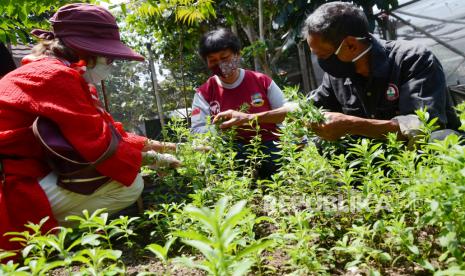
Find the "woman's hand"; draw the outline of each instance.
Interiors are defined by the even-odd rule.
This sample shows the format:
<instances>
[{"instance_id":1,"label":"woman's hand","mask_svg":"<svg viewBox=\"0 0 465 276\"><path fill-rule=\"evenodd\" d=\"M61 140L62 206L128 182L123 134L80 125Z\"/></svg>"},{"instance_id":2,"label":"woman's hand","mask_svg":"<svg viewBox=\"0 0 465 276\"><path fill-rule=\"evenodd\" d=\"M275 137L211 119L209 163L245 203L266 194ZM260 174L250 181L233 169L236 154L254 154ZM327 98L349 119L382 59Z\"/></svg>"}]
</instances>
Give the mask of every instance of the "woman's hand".
<instances>
[{"instance_id":1,"label":"woman's hand","mask_svg":"<svg viewBox=\"0 0 465 276\"><path fill-rule=\"evenodd\" d=\"M158 141L150 139L147 139L143 149L142 150L143 152L154 151L162 153L165 152L175 152L176 150L177 145L175 143L165 142Z\"/></svg>"},{"instance_id":2,"label":"woman's hand","mask_svg":"<svg viewBox=\"0 0 465 276\"><path fill-rule=\"evenodd\" d=\"M216 115L213 120L213 124L220 123L219 127L222 129L226 129L234 126L238 126L246 124L250 121L252 121L255 117L255 115L233 110L226 110L228 111L221 112Z\"/></svg>"},{"instance_id":3,"label":"woman's hand","mask_svg":"<svg viewBox=\"0 0 465 276\"><path fill-rule=\"evenodd\" d=\"M170 154L165 154L156 152L152 150L145 152L142 153L143 157L143 165L146 165L153 169L168 168L176 168L181 166L183 164L176 157Z\"/></svg>"},{"instance_id":4,"label":"woman's hand","mask_svg":"<svg viewBox=\"0 0 465 276\"><path fill-rule=\"evenodd\" d=\"M196 151L203 152L208 152L212 150L213 148L211 146L201 145L197 145L199 146L195 146L192 148Z\"/></svg>"}]
</instances>

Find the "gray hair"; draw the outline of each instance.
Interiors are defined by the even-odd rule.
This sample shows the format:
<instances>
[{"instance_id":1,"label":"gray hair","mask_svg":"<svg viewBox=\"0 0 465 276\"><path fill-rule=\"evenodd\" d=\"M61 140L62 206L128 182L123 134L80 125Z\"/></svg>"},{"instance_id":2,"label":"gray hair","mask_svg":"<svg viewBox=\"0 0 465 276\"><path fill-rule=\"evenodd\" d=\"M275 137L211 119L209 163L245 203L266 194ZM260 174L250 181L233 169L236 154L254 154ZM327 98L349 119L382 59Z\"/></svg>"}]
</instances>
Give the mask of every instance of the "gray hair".
<instances>
[{"instance_id":1,"label":"gray hair","mask_svg":"<svg viewBox=\"0 0 465 276\"><path fill-rule=\"evenodd\" d=\"M367 37L369 34L369 24L366 16L362 10L353 4L344 2L331 2L322 5L315 10L305 21L302 34L304 38L307 38L309 34L319 34L326 41L337 47L346 36Z\"/></svg>"},{"instance_id":2,"label":"gray hair","mask_svg":"<svg viewBox=\"0 0 465 276\"><path fill-rule=\"evenodd\" d=\"M65 45L62 40L58 38L54 38L50 40L40 40L39 43L32 48L32 56L40 56L44 55L57 57L58 58L62 58L70 62L75 62L79 61L79 57L77 53L73 50Z\"/></svg>"}]
</instances>

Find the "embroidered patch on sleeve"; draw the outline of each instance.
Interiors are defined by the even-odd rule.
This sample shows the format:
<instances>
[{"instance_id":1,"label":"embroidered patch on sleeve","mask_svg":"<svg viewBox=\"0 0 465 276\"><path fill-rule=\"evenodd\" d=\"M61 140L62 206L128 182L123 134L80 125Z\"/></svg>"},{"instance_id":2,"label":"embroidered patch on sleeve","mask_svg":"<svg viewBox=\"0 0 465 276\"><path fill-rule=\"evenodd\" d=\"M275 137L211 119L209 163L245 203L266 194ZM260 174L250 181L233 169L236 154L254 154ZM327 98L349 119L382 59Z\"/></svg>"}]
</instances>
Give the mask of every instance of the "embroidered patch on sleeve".
<instances>
[{"instance_id":1,"label":"embroidered patch on sleeve","mask_svg":"<svg viewBox=\"0 0 465 276\"><path fill-rule=\"evenodd\" d=\"M391 83L390 83L386 91L386 99L389 101L394 101L398 99L399 97L399 92L398 88L395 84Z\"/></svg>"}]
</instances>

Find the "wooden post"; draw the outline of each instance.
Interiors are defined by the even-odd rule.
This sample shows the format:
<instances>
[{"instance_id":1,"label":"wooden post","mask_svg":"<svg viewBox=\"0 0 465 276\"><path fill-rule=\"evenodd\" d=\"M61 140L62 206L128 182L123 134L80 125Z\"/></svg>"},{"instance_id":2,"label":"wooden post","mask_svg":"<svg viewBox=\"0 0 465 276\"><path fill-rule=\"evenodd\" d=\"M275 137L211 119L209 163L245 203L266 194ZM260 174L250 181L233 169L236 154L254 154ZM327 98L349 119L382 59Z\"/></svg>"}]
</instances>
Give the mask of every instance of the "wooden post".
<instances>
[{"instance_id":1,"label":"wooden post","mask_svg":"<svg viewBox=\"0 0 465 276\"><path fill-rule=\"evenodd\" d=\"M317 82L314 65L313 64L312 56L308 45L305 41L304 43L304 46L307 65L309 72L310 90L312 90L316 89L319 85Z\"/></svg>"},{"instance_id":2,"label":"wooden post","mask_svg":"<svg viewBox=\"0 0 465 276\"><path fill-rule=\"evenodd\" d=\"M297 45L298 51L299 62L302 79L304 93L306 93L310 92L311 88L310 84L307 60L303 43L299 42Z\"/></svg>"},{"instance_id":3,"label":"wooden post","mask_svg":"<svg viewBox=\"0 0 465 276\"><path fill-rule=\"evenodd\" d=\"M105 110L109 113L110 113L108 97L107 98L106 90L104 82L104 80L102 80L101 83L101 87L104 100L104 104Z\"/></svg>"},{"instance_id":4,"label":"wooden post","mask_svg":"<svg viewBox=\"0 0 465 276\"><path fill-rule=\"evenodd\" d=\"M163 130L165 124L164 121L163 107L159 91L158 90L158 86L156 76L156 72L154 64L153 55L151 49L151 43L147 43L146 45L149 53L149 67L151 72L151 76L153 89L155 95L157 107L157 109L160 121Z\"/></svg>"}]
</instances>

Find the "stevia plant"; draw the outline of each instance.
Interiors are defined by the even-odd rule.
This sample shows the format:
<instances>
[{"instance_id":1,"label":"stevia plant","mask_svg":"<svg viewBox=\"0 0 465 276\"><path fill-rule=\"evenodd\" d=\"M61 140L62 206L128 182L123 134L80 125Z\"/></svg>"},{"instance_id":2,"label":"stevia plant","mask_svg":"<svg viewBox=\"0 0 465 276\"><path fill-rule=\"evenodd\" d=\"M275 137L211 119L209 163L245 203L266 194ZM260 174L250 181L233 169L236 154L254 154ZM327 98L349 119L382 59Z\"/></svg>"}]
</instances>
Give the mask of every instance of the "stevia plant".
<instances>
[{"instance_id":1,"label":"stevia plant","mask_svg":"<svg viewBox=\"0 0 465 276\"><path fill-rule=\"evenodd\" d=\"M6 264L0 263L0 275L8 275L25 276L29 276L30 274L27 270L27 268L25 267L20 267L20 265L19 263L15 263L12 261L8 261Z\"/></svg>"},{"instance_id":2,"label":"stevia plant","mask_svg":"<svg viewBox=\"0 0 465 276\"><path fill-rule=\"evenodd\" d=\"M213 209L204 207L200 208L192 206L187 206L185 212L194 220L200 223L204 232L202 233L195 231L184 231L174 232L173 235L182 238L183 243L197 249L203 256L205 260L196 261L191 258L185 257L176 258L175 261L180 264L201 269L212 275L245 275L254 263L254 260L248 256L267 248L271 243L271 241L258 241L248 242L240 226L245 221L251 219L250 212L245 206L246 201L240 201L231 207L227 209L228 199L224 197L217 202Z\"/></svg>"},{"instance_id":3,"label":"stevia plant","mask_svg":"<svg viewBox=\"0 0 465 276\"><path fill-rule=\"evenodd\" d=\"M42 236L35 237L33 243L29 243L22 251L22 256L25 260L25 264L28 265L32 273L36 272L45 273L57 267L63 267L70 272L70 268L74 260L75 254L82 245L86 245L89 239L84 239L78 238L74 239L70 238L70 234L74 231L72 229L63 227L58 227L53 230L58 234L49 234ZM43 251L48 252L48 258L41 254L40 255L36 254ZM40 244L44 245L39 248L37 246Z\"/></svg>"},{"instance_id":4,"label":"stevia plant","mask_svg":"<svg viewBox=\"0 0 465 276\"><path fill-rule=\"evenodd\" d=\"M310 210L301 210L287 215L284 219L282 234L274 236L286 242L285 250L290 258L288 263L291 268L297 272L296 274L305 274L322 273L328 268L320 261L322 260L321 255L325 255L325 258L332 258L331 252L319 247L317 241L320 237L320 232L311 225L311 222L315 215L315 213Z\"/></svg>"},{"instance_id":5,"label":"stevia plant","mask_svg":"<svg viewBox=\"0 0 465 276\"><path fill-rule=\"evenodd\" d=\"M0 272L5 272L12 275L45 275L57 268L63 267L68 274L72 274L71 267L77 265L82 265L81 270L81 275L97 275L123 273L125 268L119 264L108 262L108 260L115 261L120 257L122 251L102 249L98 247L100 243L98 234L94 234L90 232L85 233L81 236L71 235L74 234L72 229L63 227L58 227L53 229L47 233L42 234L40 230L46 220L46 217L38 224L29 223L27 227L30 231L7 233L13 237L12 240L23 243L24 247L21 252L21 255L24 265L15 264L11 261L4 266L2 264ZM88 217L96 217L91 215Z\"/></svg>"},{"instance_id":6,"label":"stevia plant","mask_svg":"<svg viewBox=\"0 0 465 276\"><path fill-rule=\"evenodd\" d=\"M12 252L5 251L1 250L3 251L0 251L0 261L16 256L16 254Z\"/></svg>"},{"instance_id":7,"label":"stevia plant","mask_svg":"<svg viewBox=\"0 0 465 276\"><path fill-rule=\"evenodd\" d=\"M463 131L465 131L465 102L463 102L459 104L454 108L456 109L459 116L460 122L461 120L461 125L459 129Z\"/></svg>"},{"instance_id":8,"label":"stevia plant","mask_svg":"<svg viewBox=\"0 0 465 276\"><path fill-rule=\"evenodd\" d=\"M10 241L19 243L23 246L25 246L25 251L26 253L30 252L36 256L44 258L49 258L52 253L53 249L49 249L48 245L41 239L36 239L43 236L42 229L43 226L49 218L45 216L38 224L30 223L25 225L26 230L21 232L9 232L4 234L7 236L11 236Z\"/></svg>"},{"instance_id":9,"label":"stevia plant","mask_svg":"<svg viewBox=\"0 0 465 276\"><path fill-rule=\"evenodd\" d=\"M166 242L162 247L161 245L154 243L150 244L145 248L148 250L157 256L157 257L162 263L164 267L164 274L166 275L170 275L169 269L170 263L171 265L171 260L168 255L168 251L170 250L171 246L176 239L176 237L168 240Z\"/></svg>"},{"instance_id":10,"label":"stevia plant","mask_svg":"<svg viewBox=\"0 0 465 276\"><path fill-rule=\"evenodd\" d=\"M101 240L105 242L108 247L112 250L112 244L111 239L114 238L120 239L125 237L127 245L131 245L130 237L136 235L130 226L134 222L140 218L134 217L121 216L113 220L109 220L108 213L105 213L106 209L102 208L102 209L95 210L91 215L88 210L83 210L83 217L73 215L66 218L68 221L77 223L79 228L87 230L83 237L98 237L98 239L92 239L95 245L99 245Z\"/></svg>"},{"instance_id":11,"label":"stevia plant","mask_svg":"<svg viewBox=\"0 0 465 276\"><path fill-rule=\"evenodd\" d=\"M182 225L187 226L188 224L188 218L184 216L182 211L185 206L185 203L177 203L173 202L167 205L166 203L157 205L151 209L146 210L144 213L145 216L143 221L139 225L139 227L147 227L151 230L150 235L156 242L164 240L166 234L177 229Z\"/></svg>"},{"instance_id":12,"label":"stevia plant","mask_svg":"<svg viewBox=\"0 0 465 276\"><path fill-rule=\"evenodd\" d=\"M338 148L337 154L320 155L318 150L328 151L330 144L324 144L318 149L311 141L305 145L300 144L301 134L313 135L309 130L298 125L298 118L288 119L280 130L280 148L283 153L280 170L269 180L253 183L250 172L242 173L236 166L233 130L198 136L191 135L185 123L173 124L174 132L182 138L172 138L174 142L185 142L175 154L186 166L157 177L157 172L150 172L156 182L154 200L143 218L133 221L128 217L117 223L114 230L110 227L112 219L99 213L75 220L76 226L73 231L62 229L51 236L39 232L40 226L32 226L24 236L16 235L26 247L19 254L20 259L0 264L0 275L40 275L52 273L54 268L83 275L125 273L125 265L116 259L121 253L114 248L122 248L122 255L128 250L141 259L155 254L160 260L164 270L153 272L139 272L140 275L169 273L174 264L201 268L209 274L230 275L241 263L249 274L323 275L344 274L389 275L393 274L462 275L464 270L465 218L465 149L459 137L451 136L443 141L429 141L429 134L435 130L435 125L423 109L418 117L424 121L424 134L412 148L393 134L387 136L381 147L379 141L368 139L351 141L346 148ZM204 143L213 148L210 152L195 152L194 146ZM226 195L230 197L228 202L242 202L237 207L217 202ZM11 252L1 252L0 259L5 258ZM225 218L238 210L234 219ZM138 242L138 246L131 249L127 245ZM244 199L248 202L247 208L243 205Z\"/></svg>"},{"instance_id":13,"label":"stevia plant","mask_svg":"<svg viewBox=\"0 0 465 276\"><path fill-rule=\"evenodd\" d=\"M304 93L300 92L298 86L288 86L283 89L283 92L288 100L298 105L298 108L295 108L288 116L292 119L299 123L300 120L303 124L316 123L320 123L324 122L325 118L324 113L324 109L318 108L313 104L312 100L307 97Z\"/></svg>"},{"instance_id":14,"label":"stevia plant","mask_svg":"<svg viewBox=\"0 0 465 276\"><path fill-rule=\"evenodd\" d=\"M118 261L122 254L122 251L118 250L107 249L97 248L92 248L90 249L85 249L78 252L74 259L77 263L78 262L82 264L80 271L77 275L90 275L94 276L103 275L121 275L125 273L125 269L122 262Z\"/></svg>"},{"instance_id":15,"label":"stevia plant","mask_svg":"<svg viewBox=\"0 0 465 276\"><path fill-rule=\"evenodd\" d=\"M285 120L282 124L286 127L291 128L289 133L292 133L296 142L305 137L309 139L315 136L311 129L310 125L313 124L323 123L326 119L325 120L324 110L315 106L312 101L313 100L308 99L306 95L300 92L298 85L293 87L286 87L282 90L288 100L292 103L291 106L292 106L291 110L287 115Z\"/></svg>"},{"instance_id":16,"label":"stevia plant","mask_svg":"<svg viewBox=\"0 0 465 276\"><path fill-rule=\"evenodd\" d=\"M260 133L260 126L256 120L249 122L250 127L255 130L255 135L251 140L249 144L245 145L245 153L247 157L246 160L241 161L245 163L244 174L245 176L251 178L257 178L257 171L260 166L265 158L270 157L262 152L262 141Z\"/></svg>"}]
</instances>

